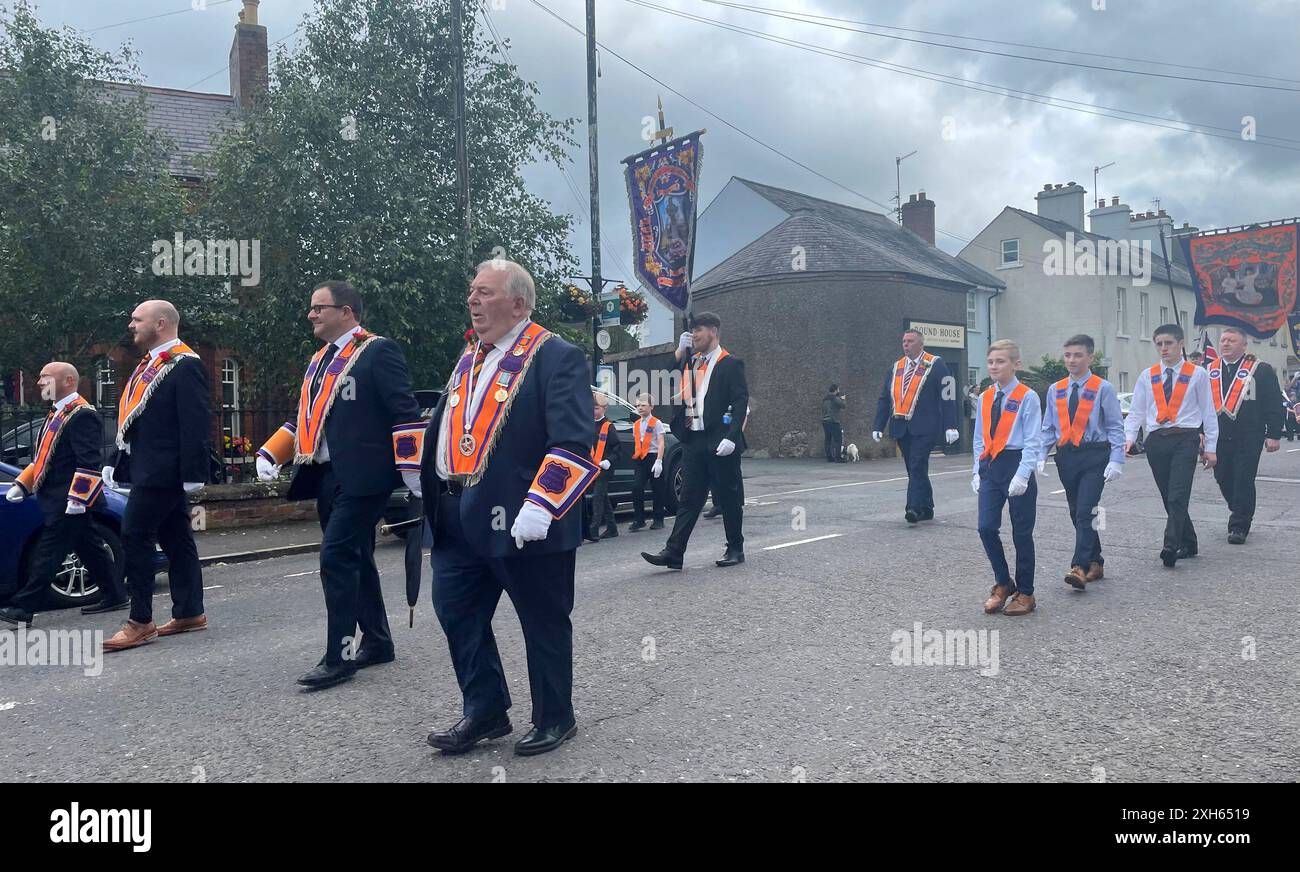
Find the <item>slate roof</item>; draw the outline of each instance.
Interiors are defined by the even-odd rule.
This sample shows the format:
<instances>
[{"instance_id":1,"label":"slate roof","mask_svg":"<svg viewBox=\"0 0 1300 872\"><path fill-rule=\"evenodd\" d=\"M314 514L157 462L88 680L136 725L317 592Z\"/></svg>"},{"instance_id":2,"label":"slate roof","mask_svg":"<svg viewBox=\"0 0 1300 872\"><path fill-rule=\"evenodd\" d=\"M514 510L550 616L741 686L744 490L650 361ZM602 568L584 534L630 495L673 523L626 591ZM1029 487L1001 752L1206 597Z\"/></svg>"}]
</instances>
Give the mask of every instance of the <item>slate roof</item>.
<instances>
[{"instance_id":1,"label":"slate roof","mask_svg":"<svg viewBox=\"0 0 1300 872\"><path fill-rule=\"evenodd\" d=\"M807 273L848 272L906 274L926 279L953 282L972 287L1004 288L1006 284L992 275L929 244L887 216L792 191L732 177L788 214L787 219L692 282L693 293L734 283L790 273L793 246L802 246L806 253Z\"/></svg>"},{"instance_id":2,"label":"slate roof","mask_svg":"<svg viewBox=\"0 0 1300 872\"><path fill-rule=\"evenodd\" d=\"M237 122L238 115L234 99L229 95L213 94L117 83L100 83L113 95L128 99L143 91L146 103L147 125L150 129L165 134L175 146L169 163L173 176L198 178L202 177L194 162L197 156L211 151L213 136L225 127Z\"/></svg>"},{"instance_id":3,"label":"slate roof","mask_svg":"<svg viewBox=\"0 0 1300 872\"><path fill-rule=\"evenodd\" d=\"M1009 209L1063 239L1067 232L1072 232L1076 240L1087 239L1094 242L1109 241L1110 238L1076 228L1064 222L1051 219L1008 205ZM1175 251L1170 252L1172 261L1172 269L1170 273L1173 282L1184 287L1191 288L1191 278L1185 263L1177 250L1180 246L1177 240L1172 240ZM1164 282L1166 275L1166 262L1159 252L1152 251L1152 281Z\"/></svg>"}]
</instances>

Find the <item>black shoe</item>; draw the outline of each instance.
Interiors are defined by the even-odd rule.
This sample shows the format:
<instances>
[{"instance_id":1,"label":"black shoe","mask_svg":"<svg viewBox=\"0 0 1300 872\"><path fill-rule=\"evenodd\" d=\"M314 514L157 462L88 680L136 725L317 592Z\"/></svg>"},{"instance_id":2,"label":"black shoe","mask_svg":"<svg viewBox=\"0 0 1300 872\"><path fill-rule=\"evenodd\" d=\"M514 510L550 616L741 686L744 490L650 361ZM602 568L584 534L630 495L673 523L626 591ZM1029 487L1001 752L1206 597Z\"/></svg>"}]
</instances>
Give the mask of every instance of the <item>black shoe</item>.
<instances>
[{"instance_id":1,"label":"black shoe","mask_svg":"<svg viewBox=\"0 0 1300 872\"><path fill-rule=\"evenodd\" d=\"M355 675L357 668L352 662L341 662L337 664L320 663L296 681L310 689L324 689L349 680Z\"/></svg>"},{"instance_id":2,"label":"black shoe","mask_svg":"<svg viewBox=\"0 0 1300 872\"><path fill-rule=\"evenodd\" d=\"M351 663L358 669L395 661L395 652L393 648L367 648L363 646Z\"/></svg>"},{"instance_id":3,"label":"black shoe","mask_svg":"<svg viewBox=\"0 0 1300 872\"><path fill-rule=\"evenodd\" d=\"M922 517L915 511L911 509L907 509L904 516L907 523L914 524L918 522Z\"/></svg>"},{"instance_id":4,"label":"black shoe","mask_svg":"<svg viewBox=\"0 0 1300 872\"><path fill-rule=\"evenodd\" d=\"M1166 548L1161 550L1160 555L1160 559L1166 568L1174 568L1180 552L1177 552L1171 549Z\"/></svg>"},{"instance_id":5,"label":"black shoe","mask_svg":"<svg viewBox=\"0 0 1300 872\"><path fill-rule=\"evenodd\" d=\"M647 526L644 521L638 521L629 525L628 530L629 533L638 532L646 529Z\"/></svg>"},{"instance_id":6,"label":"black shoe","mask_svg":"<svg viewBox=\"0 0 1300 872\"><path fill-rule=\"evenodd\" d=\"M0 608L0 620L9 623L17 625L24 624L31 627L34 614L15 606Z\"/></svg>"},{"instance_id":7,"label":"black shoe","mask_svg":"<svg viewBox=\"0 0 1300 872\"><path fill-rule=\"evenodd\" d=\"M1194 546L1190 547L1183 547L1178 549L1177 556L1178 559L1186 559L1198 557L1198 548Z\"/></svg>"},{"instance_id":8,"label":"black shoe","mask_svg":"<svg viewBox=\"0 0 1300 872\"><path fill-rule=\"evenodd\" d=\"M738 565L745 561L743 550L734 550L727 547L722 558L716 561L716 565L720 567L726 567Z\"/></svg>"},{"instance_id":9,"label":"black shoe","mask_svg":"<svg viewBox=\"0 0 1300 872\"><path fill-rule=\"evenodd\" d=\"M130 605L130 598L117 601L108 601L102 600L96 603L82 607L81 613L85 615L90 615L122 610L128 609Z\"/></svg>"},{"instance_id":10,"label":"black shoe","mask_svg":"<svg viewBox=\"0 0 1300 872\"><path fill-rule=\"evenodd\" d=\"M720 509L716 508L712 508L703 514L703 519L715 519L721 515Z\"/></svg>"},{"instance_id":11,"label":"black shoe","mask_svg":"<svg viewBox=\"0 0 1300 872\"><path fill-rule=\"evenodd\" d=\"M641 555L646 562L656 566L662 566L671 569L679 570L682 569L682 559L665 550L655 554L651 554L647 552L641 552Z\"/></svg>"},{"instance_id":12,"label":"black shoe","mask_svg":"<svg viewBox=\"0 0 1300 872\"><path fill-rule=\"evenodd\" d=\"M513 728L505 712L493 716L473 718L465 717L448 730L430 733L427 738L427 744L442 751L446 754L458 754L467 751L481 741L502 737L512 732Z\"/></svg>"},{"instance_id":13,"label":"black shoe","mask_svg":"<svg viewBox=\"0 0 1300 872\"><path fill-rule=\"evenodd\" d=\"M585 541L592 543L597 543L600 541L600 537L597 536L585 535L583 537Z\"/></svg>"},{"instance_id":14,"label":"black shoe","mask_svg":"<svg viewBox=\"0 0 1300 872\"><path fill-rule=\"evenodd\" d=\"M1245 543L1248 534L1245 531L1234 530L1228 532L1228 540L1229 544L1239 545Z\"/></svg>"},{"instance_id":15,"label":"black shoe","mask_svg":"<svg viewBox=\"0 0 1300 872\"><path fill-rule=\"evenodd\" d=\"M561 744L574 736L577 732L575 720L571 718L567 723L553 726L544 729L535 727L522 739L515 746L515 754L519 756L530 756L545 753L558 748Z\"/></svg>"},{"instance_id":16,"label":"black shoe","mask_svg":"<svg viewBox=\"0 0 1300 872\"><path fill-rule=\"evenodd\" d=\"M601 534L599 538L602 539L607 539L619 537L619 533L616 527L611 526L606 528Z\"/></svg>"},{"instance_id":17,"label":"black shoe","mask_svg":"<svg viewBox=\"0 0 1300 872\"><path fill-rule=\"evenodd\" d=\"M664 522L661 520L656 520L650 525L649 530L657 530L664 529Z\"/></svg>"},{"instance_id":18,"label":"black shoe","mask_svg":"<svg viewBox=\"0 0 1300 872\"><path fill-rule=\"evenodd\" d=\"M918 519L921 521L928 521L934 519L934 513L933 509L927 509L918 513Z\"/></svg>"}]
</instances>

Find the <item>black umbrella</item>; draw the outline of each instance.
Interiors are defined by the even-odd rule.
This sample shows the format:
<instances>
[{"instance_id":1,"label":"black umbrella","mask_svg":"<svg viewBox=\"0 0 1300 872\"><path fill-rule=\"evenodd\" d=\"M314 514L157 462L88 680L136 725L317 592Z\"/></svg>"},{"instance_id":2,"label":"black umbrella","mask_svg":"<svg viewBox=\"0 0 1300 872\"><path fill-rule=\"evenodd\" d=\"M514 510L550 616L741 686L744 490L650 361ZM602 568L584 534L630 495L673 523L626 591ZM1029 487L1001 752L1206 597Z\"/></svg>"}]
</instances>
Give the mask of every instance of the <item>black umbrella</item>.
<instances>
[{"instance_id":1,"label":"black umbrella","mask_svg":"<svg viewBox=\"0 0 1300 872\"><path fill-rule=\"evenodd\" d=\"M422 578L422 552L425 527L422 500L413 496L410 501L412 515L408 523L405 542L405 564L407 601L410 609L408 626L413 628L415 606L419 596Z\"/></svg>"}]
</instances>

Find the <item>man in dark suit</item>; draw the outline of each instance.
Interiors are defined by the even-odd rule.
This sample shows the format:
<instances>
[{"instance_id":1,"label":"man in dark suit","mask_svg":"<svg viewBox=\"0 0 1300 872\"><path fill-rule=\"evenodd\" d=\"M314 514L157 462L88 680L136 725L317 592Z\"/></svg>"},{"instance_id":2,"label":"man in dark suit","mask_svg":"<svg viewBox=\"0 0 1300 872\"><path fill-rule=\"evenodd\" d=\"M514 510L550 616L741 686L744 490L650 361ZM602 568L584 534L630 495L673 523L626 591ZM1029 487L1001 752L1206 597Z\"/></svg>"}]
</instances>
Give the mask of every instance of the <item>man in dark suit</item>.
<instances>
[{"instance_id":1,"label":"man in dark suit","mask_svg":"<svg viewBox=\"0 0 1300 872\"><path fill-rule=\"evenodd\" d=\"M1277 375L1272 366L1246 354L1247 336L1239 327L1223 327L1219 348L1220 359L1209 366L1210 390L1218 415L1219 433L1217 457L1214 475L1231 513L1228 525L1228 543L1244 544L1249 533L1256 505L1256 477L1262 448L1271 453L1279 450L1283 427L1283 401Z\"/></svg>"},{"instance_id":2,"label":"man in dark suit","mask_svg":"<svg viewBox=\"0 0 1300 872\"><path fill-rule=\"evenodd\" d=\"M33 446L33 461L20 474L5 496L11 502L21 502L34 492L45 521L33 555L28 576L5 608L0 609L0 619L17 624L29 624L69 552L76 550L89 574L102 587L102 611L124 608L128 602L112 561L91 531L91 511L96 507L102 488L101 476L103 428L99 413L76 392L79 377L75 367L63 362L51 362L42 369L37 382L42 398L54 405Z\"/></svg>"},{"instance_id":3,"label":"man in dark suit","mask_svg":"<svg viewBox=\"0 0 1300 872\"><path fill-rule=\"evenodd\" d=\"M877 406L872 437L878 443L885 434L896 440L905 462L908 478L905 520L911 524L934 518L933 490L928 475L930 453L941 435L949 445L961 436L957 428L956 384L943 359L925 351L923 334L910 328L904 332L902 340L903 356L887 372Z\"/></svg>"},{"instance_id":4,"label":"man in dark suit","mask_svg":"<svg viewBox=\"0 0 1300 872\"><path fill-rule=\"evenodd\" d=\"M313 290L307 316L316 338L324 343L309 362L300 393L296 420L283 425L258 452L258 477L267 482L278 477L280 465L292 461L296 468L286 496L290 501L315 499L323 536L320 553L320 573L327 611L325 656L297 682L311 689L322 689L353 678L357 669L393 661L395 655L374 554L375 530L392 491L404 482L417 500L421 495L419 473L424 427L401 350L396 342L363 330L364 305L360 295L348 281L326 281Z\"/></svg>"},{"instance_id":5,"label":"man in dark suit","mask_svg":"<svg viewBox=\"0 0 1300 872\"><path fill-rule=\"evenodd\" d=\"M651 564L681 570L687 545L711 487L715 503L721 507L727 544L722 558L716 561L717 566L733 566L744 562L742 522L741 455L746 446L742 427L750 404L743 362L726 351L719 343L721 320L715 313L703 312L693 318L691 336L693 352L683 371L682 404L676 409L669 429L683 444L683 491L672 531L663 550L656 554L642 552L642 557Z\"/></svg>"},{"instance_id":6,"label":"man in dark suit","mask_svg":"<svg viewBox=\"0 0 1300 872\"><path fill-rule=\"evenodd\" d=\"M189 496L202 488L210 476L210 391L206 370L197 353L178 338L180 315L171 303L161 300L144 301L133 311L128 327L137 348L146 353L129 379L120 401L115 461L103 470L104 485L115 488L118 483L131 485L122 525L122 538L126 561L126 580L131 599L130 618L120 631L104 643L104 651L119 651L149 643L158 638L207 628L203 605L202 575L191 526ZM153 622L152 601L155 543L160 544L169 561L169 583L173 603L172 620L157 628Z\"/></svg>"},{"instance_id":7,"label":"man in dark suit","mask_svg":"<svg viewBox=\"0 0 1300 872\"><path fill-rule=\"evenodd\" d=\"M599 469L589 458L593 442L592 404L586 360L580 350L530 320L536 293L531 275L516 263L497 258L479 265L467 299L475 338L468 343L428 424L422 476L426 511L432 530L433 604L447 641L463 700L463 718L451 728L429 734L428 743L446 753L462 753L482 740L508 735L513 729L507 715L511 701L491 624L502 590L508 594L519 617L527 654L533 729L515 745L515 754L527 756L551 751L577 733L572 700L572 627L575 557L582 535L581 508L572 512Z\"/></svg>"}]
</instances>

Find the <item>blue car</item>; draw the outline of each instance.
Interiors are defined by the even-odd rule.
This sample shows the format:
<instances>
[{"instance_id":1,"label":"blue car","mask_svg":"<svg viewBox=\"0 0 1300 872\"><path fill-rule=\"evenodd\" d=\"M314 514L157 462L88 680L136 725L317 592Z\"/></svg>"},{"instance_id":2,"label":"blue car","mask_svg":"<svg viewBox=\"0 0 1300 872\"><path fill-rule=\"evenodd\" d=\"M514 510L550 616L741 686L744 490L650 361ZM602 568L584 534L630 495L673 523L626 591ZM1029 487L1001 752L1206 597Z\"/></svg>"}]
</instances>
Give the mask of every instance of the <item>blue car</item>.
<instances>
[{"instance_id":1,"label":"blue car","mask_svg":"<svg viewBox=\"0 0 1300 872\"><path fill-rule=\"evenodd\" d=\"M32 553L43 523L43 518L35 497L31 496L19 504L0 499L0 602L6 601L27 577ZM92 578L77 553L72 551L67 557L61 570L47 592L45 599L47 608L63 608L93 604L100 598L100 579ZM110 555L120 577L126 560L120 538L121 523L127 497L106 488L93 511L93 546L105 549ZM0 461L0 490L7 491L22 469ZM165 558L158 553L159 569L165 568Z\"/></svg>"}]
</instances>

